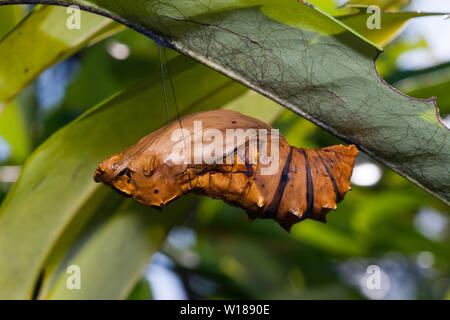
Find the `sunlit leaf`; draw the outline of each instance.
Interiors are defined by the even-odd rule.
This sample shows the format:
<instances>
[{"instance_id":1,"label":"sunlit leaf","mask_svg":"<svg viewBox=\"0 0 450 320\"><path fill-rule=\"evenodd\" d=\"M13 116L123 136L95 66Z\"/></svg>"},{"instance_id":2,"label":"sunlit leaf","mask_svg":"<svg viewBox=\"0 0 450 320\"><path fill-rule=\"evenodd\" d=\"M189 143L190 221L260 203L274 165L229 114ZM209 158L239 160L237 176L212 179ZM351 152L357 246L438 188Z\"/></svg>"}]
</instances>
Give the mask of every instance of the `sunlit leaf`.
<instances>
[{"instance_id":1,"label":"sunlit leaf","mask_svg":"<svg viewBox=\"0 0 450 320\"><path fill-rule=\"evenodd\" d=\"M186 225L192 227L197 243L194 248L176 251L170 248L162 248L176 263L174 269L183 279L190 297L211 298L340 299L361 298L357 286L337 272L343 263L358 265L364 275L368 265L383 262L397 267L392 274L381 265L391 278L393 288L408 289L412 297L441 299L449 295L444 279L448 278L448 236L442 241L430 240L418 231L414 219L423 206L431 207L445 215L449 208L391 171L385 169L382 180L373 187L355 187L336 212L332 212L326 225L311 221L297 225L291 234L287 234L272 221L260 219L250 224L241 209L231 207L218 200L203 198L195 214L190 215ZM141 275L142 269L152 252L157 249L167 230L186 217L188 205L184 198L172 204L187 208L168 208L160 214L121 198L105 187L90 190L92 163L136 140L134 136L116 143L103 138L122 139L132 124L142 125L143 117L150 115L152 122L149 131L164 123L162 92L140 96L143 85L131 92L147 100L145 105L125 94L112 99L123 112L108 104L89 112L68 128L77 128L84 133L75 135L75 140L89 141L91 135L101 135L96 146L105 143L107 148L96 153L87 142L85 151L77 141L73 151L63 143L57 144L61 150L44 145L30 162L39 161L26 169L12 198L0 212L0 297L5 297L2 286L12 293L6 296L26 297L49 298L126 298ZM386 150L395 163L406 167L424 181L430 174L425 171L431 156L433 172L441 174L441 181L434 175L430 182L442 195L448 191L448 136L441 131L434 109L412 100L413 107L373 79L372 48L348 34L332 36L315 32L316 24L327 25L311 13L309 23L302 24L301 40L297 30L271 21L271 28L264 28L269 10L259 11L253 7L245 8L241 3L254 4L262 1L232 1L213 14L200 10L200 17L191 14L190 9L200 2L206 6L222 1L187 1L187 9L180 3L174 2L190 20L205 23L197 28L185 21L163 22L156 16L148 16L144 10L158 1L113 2L113 1L75 1L80 4L93 3L105 5L117 16L125 17L128 25L154 37L148 30L174 37L166 39L180 50L239 80L291 108L304 110L315 119L325 119L325 124L346 131L346 137L355 137L381 154ZM387 49L385 69L394 73L392 79L406 79L414 83L411 94L418 97L438 96L442 115L447 109L446 78L443 70L423 70L422 77L395 69L395 58L409 47L403 43L393 42ZM228 95L237 96L243 89L237 86L237 91L218 88L215 97L194 110L223 106L233 108L272 123L279 116L279 108L250 91L229 102ZM286 109L274 124L295 146L318 147L340 142L336 138ZM86 294L68 291L65 285L67 265L82 265L82 287ZM51 172L50 181L45 187L50 196L42 196L36 179L27 179L26 175L44 176ZM72 107L79 111L80 101L89 101L89 97L82 97L84 86L69 96ZM423 250L435 260L427 269L419 265L418 258ZM88 162L73 181L67 178L76 172L81 156ZM97 87L94 79L105 79L93 72L83 85ZM211 83L195 79L194 95ZM182 94L179 98L183 111L190 94ZM183 83L178 77L175 83L177 94ZM66 202L64 206L47 205L53 201ZM421 109L410 113L411 121L405 114L411 108ZM70 137L65 128L57 134ZM312 1L319 6L332 1ZM325 99L330 94L326 88L339 95ZM36 185L36 194L25 186ZM53 221L45 210L58 211L52 215ZM436 145L440 134L442 151ZM330 101L339 98L344 100L343 104ZM5 220L12 229L1 227ZM422 126L421 132L413 128L418 124ZM366 135L374 135L374 140L367 140ZM262 46L260 51L255 50L256 43ZM283 86L288 92L280 96ZM185 33L178 31L187 25ZM93 71L98 59L91 64ZM39 286L38 274L43 275ZM403 290L391 290L397 294ZM427 121L437 125L428 126Z\"/></svg>"},{"instance_id":2,"label":"sunlit leaf","mask_svg":"<svg viewBox=\"0 0 450 320\"><path fill-rule=\"evenodd\" d=\"M6 163L21 164L25 159L31 150L31 142L26 122L19 101L15 100L7 106L4 112L0 117L0 135L9 145L11 149L11 153Z\"/></svg>"},{"instance_id":3,"label":"sunlit leaf","mask_svg":"<svg viewBox=\"0 0 450 320\"><path fill-rule=\"evenodd\" d=\"M393 40L402 30L405 24L411 19L421 17L443 15L443 13L432 13L410 12L380 12L379 24L377 27L374 23L377 21L370 20L374 13L361 12L356 14L349 15L338 17L339 20L356 31L370 41L380 46L384 46Z\"/></svg>"}]
</instances>

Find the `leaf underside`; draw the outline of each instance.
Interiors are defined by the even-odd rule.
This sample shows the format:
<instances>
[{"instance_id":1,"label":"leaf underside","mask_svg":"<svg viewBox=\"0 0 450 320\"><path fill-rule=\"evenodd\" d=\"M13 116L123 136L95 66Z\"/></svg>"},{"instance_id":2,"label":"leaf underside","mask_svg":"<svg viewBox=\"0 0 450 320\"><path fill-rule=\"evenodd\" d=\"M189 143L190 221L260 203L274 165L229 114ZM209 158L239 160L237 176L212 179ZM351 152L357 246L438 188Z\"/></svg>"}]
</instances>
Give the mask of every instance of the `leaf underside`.
<instances>
[{"instance_id":1,"label":"leaf underside","mask_svg":"<svg viewBox=\"0 0 450 320\"><path fill-rule=\"evenodd\" d=\"M63 60L83 48L119 31L123 30L123 26L112 20L90 13L83 15L83 29L69 29L64 25L57 27L59 23L65 23L68 16L65 8L50 6L43 6L34 8L33 13L29 15L9 34L0 42L0 60L9 62L0 64L0 116L4 107L27 85L32 81L43 71L49 67Z\"/></svg>"}]
</instances>

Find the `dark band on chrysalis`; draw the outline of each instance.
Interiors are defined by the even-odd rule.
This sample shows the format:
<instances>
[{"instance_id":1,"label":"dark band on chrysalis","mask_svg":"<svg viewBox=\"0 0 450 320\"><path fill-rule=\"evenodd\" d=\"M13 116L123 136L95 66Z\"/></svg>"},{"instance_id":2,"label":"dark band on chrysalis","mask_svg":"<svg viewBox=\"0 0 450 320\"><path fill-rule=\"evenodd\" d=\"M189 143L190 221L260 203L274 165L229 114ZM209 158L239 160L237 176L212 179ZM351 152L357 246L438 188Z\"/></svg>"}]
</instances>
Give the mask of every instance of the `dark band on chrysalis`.
<instances>
[{"instance_id":1,"label":"dark band on chrysalis","mask_svg":"<svg viewBox=\"0 0 450 320\"><path fill-rule=\"evenodd\" d=\"M306 153L304 149L300 149L303 154L305 158L306 174L306 180L307 188L306 197L307 205L305 213L305 218L309 218L312 214L312 212L314 201L314 194L312 178L311 170L308 158Z\"/></svg>"},{"instance_id":2,"label":"dark band on chrysalis","mask_svg":"<svg viewBox=\"0 0 450 320\"><path fill-rule=\"evenodd\" d=\"M264 218L274 218L278 210L284 191L289 180L289 170L292 157L293 148L290 145L290 150L283 169L277 189L273 197L273 199L265 211Z\"/></svg>"},{"instance_id":3,"label":"dark band on chrysalis","mask_svg":"<svg viewBox=\"0 0 450 320\"><path fill-rule=\"evenodd\" d=\"M315 152L317 153L319 158L327 172L331 182L332 183L335 194L335 202L337 203L341 201L342 199L334 177L332 173L326 163L323 159L319 152Z\"/></svg>"}]
</instances>

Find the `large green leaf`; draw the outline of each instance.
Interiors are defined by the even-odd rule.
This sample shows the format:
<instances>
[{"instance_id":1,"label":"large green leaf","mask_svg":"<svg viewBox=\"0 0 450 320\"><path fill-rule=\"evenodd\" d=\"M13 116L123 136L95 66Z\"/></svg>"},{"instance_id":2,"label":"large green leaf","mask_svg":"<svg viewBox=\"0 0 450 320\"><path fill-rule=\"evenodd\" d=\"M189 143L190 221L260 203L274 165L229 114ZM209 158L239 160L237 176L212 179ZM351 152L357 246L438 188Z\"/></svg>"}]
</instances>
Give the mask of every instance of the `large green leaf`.
<instances>
[{"instance_id":1,"label":"large green leaf","mask_svg":"<svg viewBox=\"0 0 450 320\"><path fill-rule=\"evenodd\" d=\"M354 143L363 151L445 202L450 203L450 132L438 119L434 100L416 100L400 93L385 83L376 72L374 60L381 50L332 17L305 3L294 0L278 0L188 1L158 0L152 1L74 0L61 2L61 4L75 3L88 10L114 18L158 40L164 39L166 43L181 52L187 54L253 89L301 115L349 143ZM18 3L18 0L1 0L0 3Z\"/></svg>"},{"instance_id":2,"label":"large green leaf","mask_svg":"<svg viewBox=\"0 0 450 320\"><path fill-rule=\"evenodd\" d=\"M0 42L0 60L5 62L0 64L0 115L4 106L15 97L18 93L44 70L76 52L82 48L118 31L124 27L110 19L89 13L82 13L80 29L68 29L65 23L70 16L65 8L59 7L40 6Z\"/></svg>"},{"instance_id":3,"label":"large green leaf","mask_svg":"<svg viewBox=\"0 0 450 320\"><path fill-rule=\"evenodd\" d=\"M123 266L114 259L122 259L114 255L118 247L107 249L98 243L120 245L114 239L114 234L120 230L135 231L148 239L147 232L154 227L149 226L152 218L138 229L134 220L125 217L129 214L136 215L136 219L142 219L141 209L121 207L111 221L100 227L99 235L95 234L92 242L88 239L85 245L87 249L78 255L77 251L66 254L79 233L96 212L109 212L100 208L108 195L108 189L93 182L92 175L99 161L111 154L122 150L146 134L163 125L165 121L163 97L159 74L155 74L152 79L115 96L91 110L55 134L37 149L27 161L17 181L0 208L0 298L32 298L40 273L44 281L39 297L47 297L53 283L60 283L61 266L64 261L80 261L88 272L90 278L96 275L94 266L86 267L86 263L97 264L96 260L89 260L99 252L115 260L108 272L111 278ZM186 58L182 57L171 64L182 114L219 106L247 91L243 86ZM143 239L137 235L128 239L135 239L140 249L132 258L134 262L130 269L135 268L139 257L142 263L157 246L154 242L142 247ZM107 297L127 297L123 280L117 279L121 284L110 284L111 292L104 292ZM173 217L164 222L155 222L155 228L160 224L161 230L153 239L160 242ZM103 281L89 283L90 289L86 291L87 298L99 294ZM70 297L57 286L51 298ZM137 280L137 275L129 273L123 278ZM175 117L175 110L171 109L171 117ZM149 216L154 211L148 210ZM124 232L122 239L127 238ZM122 246L130 245L124 242Z\"/></svg>"}]
</instances>

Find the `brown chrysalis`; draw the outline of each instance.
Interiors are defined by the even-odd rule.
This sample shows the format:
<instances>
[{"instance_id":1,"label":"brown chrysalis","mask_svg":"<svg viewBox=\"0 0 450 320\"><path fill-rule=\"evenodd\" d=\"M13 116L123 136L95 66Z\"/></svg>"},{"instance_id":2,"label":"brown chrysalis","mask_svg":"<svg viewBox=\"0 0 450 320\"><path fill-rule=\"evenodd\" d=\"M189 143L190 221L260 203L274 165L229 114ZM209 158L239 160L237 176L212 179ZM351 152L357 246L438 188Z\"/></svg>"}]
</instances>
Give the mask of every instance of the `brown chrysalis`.
<instances>
[{"instance_id":1,"label":"brown chrysalis","mask_svg":"<svg viewBox=\"0 0 450 320\"><path fill-rule=\"evenodd\" d=\"M162 207L178 197L191 191L223 200L246 211L250 219L261 218L272 218L288 231L293 224L309 218L325 222L325 217L328 212L336 207L350 188L350 179L358 150L354 145L347 146L339 145L323 148L318 150L299 148L289 145L287 141L267 124L259 120L228 110L215 110L193 114L171 123L149 134L128 149L110 157L101 162L94 176L95 181L105 183L121 193L149 206Z\"/></svg>"}]
</instances>

